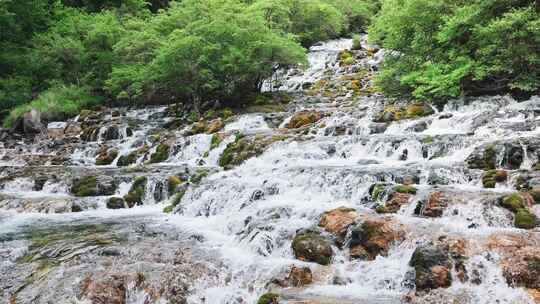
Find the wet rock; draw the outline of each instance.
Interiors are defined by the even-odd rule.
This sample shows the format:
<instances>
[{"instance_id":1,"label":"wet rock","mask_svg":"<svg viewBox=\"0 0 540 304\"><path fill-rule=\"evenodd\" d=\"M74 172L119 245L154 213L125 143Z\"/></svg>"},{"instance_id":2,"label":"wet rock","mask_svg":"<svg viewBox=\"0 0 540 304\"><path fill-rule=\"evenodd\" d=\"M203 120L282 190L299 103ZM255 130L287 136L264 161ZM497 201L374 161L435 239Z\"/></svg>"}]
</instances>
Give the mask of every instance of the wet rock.
<instances>
[{"instance_id":1,"label":"wet rock","mask_svg":"<svg viewBox=\"0 0 540 304\"><path fill-rule=\"evenodd\" d=\"M501 264L504 276L510 286L519 287L524 287L540 291L540 251L538 247L525 245L525 246L516 248L510 252L506 253L508 254Z\"/></svg>"},{"instance_id":2,"label":"wet rock","mask_svg":"<svg viewBox=\"0 0 540 304\"><path fill-rule=\"evenodd\" d=\"M227 169L228 169L241 164L248 159L254 157L258 156L261 154L274 142L287 139L283 136L272 136L268 137L260 136L250 136L238 135L235 141L227 145L219 160L219 165Z\"/></svg>"},{"instance_id":3,"label":"wet rock","mask_svg":"<svg viewBox=\"0 0 540 304\"><path fill-rule=\"evenodd\" d=\"M279 295L277 294L271 293L268 293L264 294L258 299L257 304L279 304Z\"/></svg>"},{"instance_id":4,"label":"wet rock","mask_svg":"<svg viewBox=\"0 0 540 304\"><path fill-rule=\"evenodd\" d=\"M124 197L125 202L126 202L129 208L131 208L136 205L141 205L143 204L146 193L146 188L148 180L147 177L142 176L134 179L133 183L128 193Z\"/></svg>"},{"instance_id":5,"label":"wet rock","mask_svg":"<svg viewBox=\"0 0 540 304\"><path fill-rule=\"evenodd\" d=\"M377 134L384 133L386 130L388 126L386 123L370 123L368 127L370 131L370 134Z\"/></svg>"},{"instance_id":6,"label":"wet rock","mask_svg":"<svg viewBox=\"0 0 540 304\"><path fill-rule=\"evenodd\" d=\"M441 114L438 118L441 120L448 119L453 117L453 114L449 113L444 113L446 114Z\"/></svg>"},{"instance_id":7,"label":"wet rock","mask_svg":"<svg viewBox=\"0 0 540 304\"><path fill-rule=\"evenodd\" d=\"M292 266L287 276L283 279L278 279L273 282L282 287L300 287L308 285L313 282L313 275L311 269L308 267L300 267Z\"/></svg>"},{"instance_id":8,"label":"wet rock","mask_svg":"<svg viewBox=\"0 0 540 304\"><path fill-rule=\"evenodd\" d=\"M307 125L314 123L318 121L323 117L322 113L314 111L302 111L304 112L300 112L293 115L289 122L286 126L289 129L293 129L300 128Z\"/></svg>"},{"instance_id":9,"label":"wet rock","mask_svg":"<svg viewBox=\"0 0 540 304\"><path fill-rule=\"evenodd\" d=\"M296 258L303 261L314 262L323 265L329 265L333 256L333 251L329 241L318 233L309 231L298 233L294 238L292 243L292 247L294 254Z\"/></svg>"},{"instance_id":10,"label":"wet rock","mask_svg":"<svg viewBox=\"0 0 540 304\"><path fill-rule=\"evenodd\" d=\"M538 218L534 214L530 212L529 207L533 200L531 196L526 193L513 193L515 194L508 195L504 197L499 200L499 204L510 211L514 214L514 226L518 228L527 229L532 229L538 226L539 222Z\"/></svg>"},{"instance_id":11,"label":"wet rock","mask_svg":"<svg viewBox=\"0 0 540 304\"><path fill-rule=\"evenodd\" d=\"M64 131L67 127L67 123L65 122L52 122L47 125L47 135L49 139L62 139L64 136Z\"/></svg>"},{"instance_id":12,"label":"wet rock","mask_svg":"<svg viewBox=\"0 0 540 304\"><path fill-rule=\"evenodd\" d=\"M438 191L438 192L431 193L422 211L421 210L421 215L428 217L441 217L444 211L449 204L450 200L447 194Z\"/></svg>"},{"instance_id":13,"label":"wet rock","mask_svg":"<svg viewBox=\"0 0 540 304\"><path fill-rule=\"evenodd\" d=\"M135 163L137 160L139 156L139 155L138 151L134 151L132 152L128 153L130 154L120 156L117 162L117 166L121 167L128 166Z\"/></svg>"},{"instance_id":14,"label":"wet rock","mask_svg":"<svg viewBox=\"0 0 540 304\"><path fill-rule=\"evenodd\" d=\"M351 232L351 238L349 244L351 258L355 259L372 260L378 255L386 256L391 246L395 243L404 239L404 232L401 227L397 226L388 219L368 219L354 227Z\"/></svg>"},{"instance_id":15,"label":"wet rock","mask_svg":"<svg viewBox=\"0 0 540 304\"><path fill-rule=\"evenodd\" d=\"M219 118L209 122L209 123L206 129L206 133L208 134L212 134L218 132L222 129L223 129L225 125L223 121Z\"/></svg>"},{"instance_id":16,"label":"wet rock","mask_svg":"<svg viewBox=\"0 0 540 304\"><path fill-rule=\"evenodd\" d=\"M417 123L416 123L412 126L408 128L410 130L414 132L421 132L425 131L428 127L428 123L426 121L422 121Z\"/></svg>"},{"instance_id":17,"label":"wet rock","mask_svg":"<svg viewBox=\"0 0 540 304\"><path fill-rule=\"evenodd\" d=\"M162 143L157 146L156 151L152 154L150 158L149 163L157 163L165 161L169 158L170 148L169 144Z\"/></svg>"},{"instance_id":18,"label":"wet rock","mask_svg":"<svg viewBox=\"0 0 540 304\"><path fill-rule=\"evenodd\" d=\"M466 160L468 167L474 169L493 170L498 164L498 159L502 159L501 164L503 168L512 170L519 169L524 159L524 149L528 155L534 155L538 156L540 152L540 140L536 138L519 138L505 141L498 141L477 147L473 152Z\"/></svg>"},{"instance_id":19,"label":"wet rock","mask_svg":"<svg viewBox=\"0 0 540 304\"><path fill-rule=\"evenodd\" d=\"M400 210L401 206L408 204L412 196L411 194L396 192L392 194L390 199L383 205L378 205L375 210L379 213L395 213Z\"/></svg>"},{"instance_id":20,"label":"wet rock","mask_svg":"<svg viewBox=\"0 0 540 304\"><path fill-rule=\"evenodd\" d=\"M386 122L399 121L397 120L416 118L430 115L434 113L433 108L429 105L425 103L414 103L406 106L402 105L391 105L387 106L375 117L374 121L379 123Z\"/></svg>"},{"instance_id":21,"label":"wet rock","mask_svg":"<svg viewBox=\"0 0 540 304\"><path fill-rule=\"evenodd\" d=\"M112 197L107 200L106 207L109 209L122 209L126 207L126 205L124 199L120 197Z\"/></svg>"},{"instance_id":22,"label":"wet rock","mask_svg":"<svg viewBox=\"0 0 540 304\"><path fill-rule=\"evenodd\" d=\"M417 292L427 291L432 289L441 288L446 288L450 286L452 282L452 276L450 271L452 267L451 261L449 255L448 249L443 247L432 244L425 244L416 248L410 260L409 265L415 269L415 283Z\"/></svg>"},{"instance_id":23,"label":"wet rock","mask_svg":"<svg viewBox=\"0 0 540 304\"><path fill-rule=\"evenodd\" d=\"M100 166L103 165L109 165L115 160L118 155L118 150L114 149L107 149L106 147L100 151L96 159L96 165Z\"/></svg>"},{"instance_id":24,"label":"wet rock","mask_svg":"<svg viewBox=\"0 0 540 304\"><path fill-rule=\"evenodd\" d=\"M89 126L84 128L83 127L80 137L83 141L92 142L97 141L99 136L100 128L97 126Z\"/></svg>"},{"instance_id":25,"label":"wet rock","mask_svg":"<svg viewBox=\"0 0 540 304\"><path fill-rule=\"evenodd\" d=\"M328 232L334 235L338 238L338 243L342 243L342 241L345 236L347 229L350 225L354 224L359 214L354 209L345 207L341 207L336 209L325 212L322 216L319 222L319 226L323 228Z\"/></svg>"},{"instance_id":26,"label":"wet rock","mask_svg":"<svg viewBox=\"0 0 540 304\"><path fill-rule=\"evenodd\" d=\"M106 128L102 135L102 139L106 141L112 140L116 140L121 138L119 127L117 125L113 125Z\"/></svg>"},{"instance_id":27,"label":"wet rock","mask_svg":"<svg viewBox=\"0 0 540 304\"><path fill-rule=\"evenodd\" d=\"M87 176L80 178L74 180L71 189L71 193L75 195L80 197L93 196L97 196L112 195L116 191L117 185L112 177L101 175L103 176Z\"/></svg>"},{"instance_id":28,"label":"wet rock","mask_svg":"<svg viewBox=\"0 0 540 304\"><path fill-rule=\"evenodd\" d=\"M166 196L163 182L160 181L155 184L155 186L153 195L155 203L156 202L160 202L164 200Z\"/></svg>"},{"instance_id":29,"label":"wet rock","mask_svg":"<svg viewBox=\"0 0 540 304\"><path fill-rule=\"evenodd\" d=\"M484 174L482 178L482 183L485 189L486 188L495 188L496 183L501 183L506 181L508 177L507 171L503 170L490 170L485 173Z\"/></svg>"},{"instance_id":30,"label":"wet rock","mask_svg":"<svg viewBox=\"0 0 540 304\"><path fill-rule=\"evenodd\" d=\"M37 176L34 180L33 192L34 191L40 191L43 189L44 185L47 181L49 179L47 176L43 175L44 176Z\"/></svg>"}]
</instances>

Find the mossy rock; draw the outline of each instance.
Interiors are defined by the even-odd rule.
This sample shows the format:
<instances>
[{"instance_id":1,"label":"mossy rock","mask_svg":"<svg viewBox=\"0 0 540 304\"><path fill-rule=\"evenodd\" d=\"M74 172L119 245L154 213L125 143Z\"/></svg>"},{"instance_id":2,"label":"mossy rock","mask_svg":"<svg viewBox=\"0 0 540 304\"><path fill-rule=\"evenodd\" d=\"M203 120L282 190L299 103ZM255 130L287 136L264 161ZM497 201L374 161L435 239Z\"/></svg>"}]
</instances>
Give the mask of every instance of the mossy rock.
<instances>
[{"instance_id":1,"label":"mossy rock","mask_svg":"<svg viewBox=\"0 0 540 304\"><path fill-rule=\"evenodd\" d=\"M185 194L187 190L183 189L177 193L173 196L171 200L171 204L165 207L164 206L163 212L166 213L172 213L176 207L177 206L179 205Z\"/></svg>"},{"instance_id":2,"label":"mossy rock","mask_svg":"<svg viewBox=\"0 0 540 304\"><path fill-rule=\"evenodd\" d=\"M380 183L375 183L377 184L372 184L369 189L369 194L372 200L374 201L378 201L382 200L386 190L387 189L389 185L388 184Z\"/></svg>"},{"instance_id":3,"label":"mossy rock","mask_svg":"<svg viewBox=\"0 0 540 304\"><path fill-rule=\"evenodd\" d=\"M218 147L220 147L219 146L223 140L221 136L217 134L213 134L211 140L210 150L212 150Z\"/></svg>"},{"instance_id":4,"label":"mossy rock","mask_svg":"<svg viewBox=\"0 0 540 304\"><path fill-rule=\"evenodd\" d=\"M518 210L524 209L528 208L527 207L523 198L519 193L514 193L512 194L507 196L503 198L501 202L501 206L509 210L514 213L518 212Z\"/></svg>"},{"instance_id":5,"label":"mossy rock","mask_svg":"<svg viewBox=\"0 0 540 304\"><path fill-rule=\"evenodd\" d=\"M293 240L292 244L292 248L296 258L305 261L314 262L323 265L329 265L333 256L333 251L331 247L330 242L320 235L314 232L305 232L297 234Z\"/></svg>"},{"instance_id":6,"label":"mossy rock","mask_svg":"<svg viewBox=\"0 0 540 304\"><path fill-rule=\"evenodd\" d=\"M118 155L118 150L114 149L113 150L107 151L105 153L98 155L98 157L96 159L96 165L100 166L105 165L109 165L115 160Z\"/></svg>"},{"instance_id":7,"label":"mossy rock","mask_svg":"<svg viewBox=\"0 0 540 304\"><path fill-rule=\"evenodd\" d=\"M257 304L278 304L279 296L278 294L272 293L266 293L262 295L257 302Z\"/></svg>"},{"instance_id":8,"label":"mossy rock","mask_svg":"<svg viewBox=\"0 0 540 304\"><path fill-rule=\"evenodd\" d=\"M425 103L417 103L409 105L408 105L405 110L405 114L406 118L414 118L428 116L434 114L434 109L433 111L432 107Z\"/></svg>"},{"instance_id":9,"label":"mossy rock","mask_svg":"<svg viewBox=\"0 0 540 304\"><path fill-rule=\"evenodd\" d=\"M417 193L417 189L415 187L408 185L398 185L393 188L394 193L395 192L407 194L413 194L413 195Z\"/></svg>"},{"instance_id":10,"label":"mossy rock","mask_svg":"<svg viewBox=\"0 0 540 304\"><path fill-rule=\"evenodd\" d=\"M352 52L346 50L341 52L340 51L339 58L340 66L349 66L354 64L355 62L356 61Z\"/></svg>"},{"instance_id":11,"label":"mossy rock","mask_svg":"<svg viewBox=\"0 0 540 304\"><path fill-rule=\"evenodd\" d=\"M135 179L131 187L129 192L124 197L125 202L127 203L130 208L136 205L142 205L146 194L146 187L148 179L146 177L142 176L135 178Z\"/></svg>"},{"instance_id":12,"label":"mossy rock","mask_svg":"<svg viewBox=\"0 0 540 304\"><path fill-rule=\"evenodd\" d=\"M177 189L179 185L183 183L184 181L177 176L170 176L167 181L168 189L167 187L169 195L171 195L176 192Z\"/></svg>"},{"instance_id":13,"label":"mossy rock","mask_svg":"<svg viewBox=\"0 0 540 304\"><path fill-rule=\"evenodd\" d=\"M157 163L162 162L168 159L170 151L170 146L166 144L162 143L157 146L156 151L152 154L150 158L149 163Z\"/></svg>"},{"instance_id":14,"label":"mossy rock","mask_svg":"<svg viewBox=\"0 0 540 304\"><path fill-rule=\"evenodd\" d=\"M534 201L535 204L540 204L540 188L536 187L538 188L534 188L528 191L529 195L531 196Z\"/></svg>"},{"instance_id":15,"label":"mossy rock","mask_svg":"<svg viewBox=\"0 0 540 304\"><path fill-rule=\"evenodd\" d=\"M482 183L485 189L486 188L495 188L496 183L499 182L503 182L507 180L508 176L507 172L504 170L489 170L483 175L482 179Z\"/></svg>"},{"instance_id":16,"label":"mossy rock","mask_svg":"<svg viewBox=\"0 0 540 304\"><path fill-rule=\"evenodd\" d=\"M125 208L125 202L123 198L119 197L112 197L107 200L106 207L109 209L121 209Z\"/></svg>"},{"instance_id":17,"label":"mossy rock","mask_svg":"<svg viewBox=\"0 0 540 304\"><path fill-rule=\"evenodd\" d=\"M138 157L138 153L137 151L133 151L133 152L128 153L130 154L120 156L117 162L117 166L121 167L128 166L135 163L137 161Z\"/></svg>"},{"instance_id":18,"label":"mossy rock","mask_svg":"<svg viewBox=\"0 0 540 304\"><path fill-rule=\"evenodd\" d=\"M516 228L527 229L531 229L535 228L538 224L538 218L527 209L518 209L516 213L515 212L514 225Z\"/></svg>"},{"instance_id":19,"label":"mossy rock","mask_svg":"<svg viewBox=\"0 0 540 304\"><path fill-rule=\"evenodd\" d=\"M72 192L75 196L82 197L94 196L98 195L97 190L97 178L94 176L86 176L74 182L74 183L71 188L71 194Z\"/></svg>"},{"instance_id":20,"label":"mossy rock","mask_svg":"<svg viewBox=\"0 0 540 304\"><path fill-rule=\"evenodd\" d=\"M278 137L280 136L268 137L256 136L246 137L242 135L238 135L233 143L229 143L223 152L219 160L219 165L226 169L230 169L241 164L248 159L260 155L274 142L286 139L286 137Z\"/></svg>"},{"instance_id":21,"label":"mossy rock","mask_svg":"<svg viewBox=\"0 0 540 304\"><path fill-rule=\"evenodd\" d=\"M80 197L99 196L108 195L112 195L116 190L116 185L114 181L111 177L105 176L86 176L79 179L74 180L73 184L70 190L73 195Z\"/></svg>"},{"instance_id":22,"label":"mossy rock","mask_svg":"<svg viewBox=\"0 0 540 304\"><path fill-rule=\"evenodd\" d=\"M209 171L205 169L199 169L192 177L191 175L190 181L194 184L198 184L205 178L209 175Z\"/></svg>"},{"instance_id":23,"label":"mossy rock","mask_svg":"<svg viewBox=\"0 0 540 304\"><path fill-rule=\"evenodd\" d=\"M471 154L466 160L468 167L472 169L493 170L495 169L496 165L497 158L497 154L495 145L490 145L485 147L479 151L475 151L475 153Z\"/></svg>"},{"instance_id":24,"label":"mossy rock","mask_svg":"<svg viewBox=\"0 0 540 304\"><path fill-rule=\"evenodd\" d=\"M314 123L318 121L323 117L322 113L314 111L303 111L293 115L286 127L290 129L294 129L303 127Z\"/></svg>"}]
</instances>

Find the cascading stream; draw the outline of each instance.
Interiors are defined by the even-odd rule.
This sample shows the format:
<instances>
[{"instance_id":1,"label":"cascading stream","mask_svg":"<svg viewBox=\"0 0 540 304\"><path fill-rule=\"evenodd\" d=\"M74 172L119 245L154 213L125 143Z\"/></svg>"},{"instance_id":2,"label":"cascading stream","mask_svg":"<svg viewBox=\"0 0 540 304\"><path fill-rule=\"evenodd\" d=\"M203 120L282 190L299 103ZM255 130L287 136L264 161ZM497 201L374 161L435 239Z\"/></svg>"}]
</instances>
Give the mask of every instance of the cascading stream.
<instances>
[{"instance_id":1,"label":"cascading stream","mask_svg":"<svg viewBox=\"0 0 540 304\"><path fill-rule=\"evenodd\" d=\"M506 96L483 97L450 101L442 110L414 103L415 108L388 100L373 90L372 77L385 52L364 43L361 50L351 50L353 40L343 39L311 47L307 70L278 71L265 85L265 90L290 94L291 100L280 113L248 112L201 121L178 121L165 107L142 109L121 109L48 125L62 134L22 146L0 146L0 277L0 299L17 303L98 303L102 292L122 303L256 303L263 293L276 293L283 303L530 303L540 294L536 263L540 263L538 228L528 226L527 219L539 216L538 199L540 149L539 130L540 97L521 102ZM329 243L331 260L309 257L294 245L301 236L316 242L315 252ZM353 56L355 64L344 64L342 56ZM77 135L68 137L69 127Z\"/></svg>"}]
</instances>

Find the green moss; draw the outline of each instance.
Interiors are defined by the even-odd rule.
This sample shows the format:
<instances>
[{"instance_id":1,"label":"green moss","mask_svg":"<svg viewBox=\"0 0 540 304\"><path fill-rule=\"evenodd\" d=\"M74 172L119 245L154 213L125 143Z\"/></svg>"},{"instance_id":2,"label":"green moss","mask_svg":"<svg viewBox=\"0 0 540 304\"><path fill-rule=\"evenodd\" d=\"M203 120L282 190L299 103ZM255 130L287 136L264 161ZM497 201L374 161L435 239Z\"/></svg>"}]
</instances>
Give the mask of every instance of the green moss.
<instances>
[{"instance_id":1,"label":"green moss","mask_svg":"<svg viewBox=\"0 0 540 304\"><path fill-rule=\"evenodd\" d=\"M507 172L503 170L489 170L483 175L482 180L482 181L484 188L495 188L496 183L498 182L502 182L506 181L507 177Z\"/></svg>"},{"instance_id":2,"label":"green moss","mask_svg":"<svg viewBox=\"0 0 540 304\"><path fill-rule=\"evenodd\" d=\"M190 180L192 183L197 184L201 182L201 180L209 175L209 171L205 169L199 169L196 173L196 174L191 177Z\"/></svg>"},{"instance_id":3,"label":"green moss","mask_svg":"<svg viewBox=\"0 0 540 304\"><path fill-rule=\"evenodd\" d=\"M118 150L110 150L112 151L108 151L105 155L98 156L98 157L96 160L96 165L100 166L103 165L110 165L118 155Z\"/></svg>"},{"instance_id":4,"label":"green moss","mask_svg":"<svg viewBox=\"0 0 540 304\"><path fill-rule=\"evenodd\" d=\"M164 213L171 213L178 204L180 203L186 192L186 190L182 190L174 195L171 200L171 204L165 207L163 210Z\"/></svg>"},{"instance_id":5,"label":"green moss","mask_svg":"<svg viewBox=\"0 0 540 304\"><path fill-rule=\"evenodd\" d=\"M138 155L137 151L133 151L127 155L120 156L117 162L117 166L123 167L124 166L128 166L136 162Z\"/></svg>"},{"instance_id":6,"label":"green moss","mask_svg":"<svg viewBox=\"0 0 540 304\"><path fill-rule=\"evenodd\" d=\"M386 187L384 184L374 184L376 185L372 186L371 192L370 194L373 201L376 201L382 199L382 196Z\"/></svg>"},{"instance_id":7,"label":"green moss","mask_svg":"<svg viewBox=\"0 0 540 304\"><path fill-rule=\"evenodd\" d=\"M339 55L339 57L340 65L345 66L351 65L355 63L355 59L351 51L342 51Z\"/></svg>"},{"instance_id":8,"label":"green moss","mask_svg":"<svg viewBox=\"0 0 540 304\"><path fill-rule=\"evenodd\" d=\"M145 197L146 191L147 178L143 176L135 178L135 179L131 187L129 192L124 197L125 202L127 203L130 208L134 206L135 205L142 205Z\"/></svg>"},{"instance_id":9,"label":"green moss","mask_svg":"<svg viewBox=\"0 0 540 304\"><path fill-rule=\"evenodd\" d=\"M503 198L501 204L501 206L515 213L519 210L522 209L526 209L526 206L524 201L522 197L519 193L514 193Z\"/></svg>"},{"instance_id":10,"label":"green moss","mask_svg":"<svg viewBox=\"0 0 540 304\"><path fill-rule=\"evenodd\" d=\"M540 204L540 188L534 188L528 191L528 192L533 199L535 204Z\"/></svg>"},{"instance_id":11,"label":"green moss","mask_svg":"<svg viewBox=\"0 0 540 304\"><path fill-rule=\"evenodd\" d=\"M86 176L76 181L71 188L71 193L75 195L75 196L82 197L94 196L98 195L97 184L97 178L94 176Z\"/></svg>"},{"instance_id":12,"label":"green moss","mask_svg":"<svg viewBox=\"0 0 540 304\"><path fill-rule=\"evenodd\" d=\"M421 141L425 144L432 144L434 142L434 138L431 136L429 135L427 136Z\"/></svg>"},{"instance_id":13,"label":"green moss","mask_svg":"<svg viewBox=\"0 0 540 304\"><path fill-rule=\"evenodd\" d=\"M124 200L123 198L117 197L112 197L108 199L106 205L108 209L120 209L125 207Z\"/></svg>"},{"instance_id":14,"label":"green moss","mask_svg":"<svg viewBox=\"0 0 540 304\"><path fill-rule=\"evenodd\" d=\"M166 144L163 143L158 145L155 152L151 155L149 163L157 163L162 162L168 159L170 150L170 146Z\"/></svg>"},{"instance_id":15,"label":"green moss","mask_svg":"<svg viewBox=\"0 0 540 304\"><path fill-rule=\"evenodd\" d=\"M170 176L168 179L168 191L169 195L171 195L176 192L177 189L179 185L183 183L185 181L182 181L179 177L175 176Z\"/></svg>"},{"instance_id":16,"label":"green moss","mask_svg":"<svg viewBox=\"0 0 540 304\"><path fill-rule=\"evenodd\" d=\"M433 109L428 105L423 103L417 103L406 106L405 113L406 118L415 118L422 117L430 115L434 113Z\"/></svg>"},{"instance_id":17,"label":"green moss","mask_svg":"<svg viewBox=\"0 0 540 304\"><path fill-rule=\"evenodd\" d=\"M415 187L407 185L397 185L399 186L395 186L393 189L395 192L407 194L416 194L417 190Z\"/></svg>"},{"instance_id":18,"label":"green moss","mask_svg":"<svg viewBox=\"0 0 540 304\"><path fill-rule=\"evenodd\" d=\"M257 304L276 304L278 303L279 295L274 293L266 293L262 295L257 302Z\"/></svg>"},{"instance_id":19,"label":"green moss","mask_svg":"<svg viewBox=\"0 0 540 304\"><path fill-rule=\"evenodd\" d=\"M538 222L538 221L537 217L526 209L518 209L516 213L515 212L514 225L515 227L523 229L532 229L536 227Z\"/></svg>"},{"instance_id":20,"label":"green moss","mask_svg":"<svg viewBox=\"0 0 540 304\"><path fill-rule=\"evenodd\" d=\"M210 150L217 148L220 145L223 140L222 140L221 136L217 135L218 134L213 134L211 140Z\"/></svg>"}]
</instances>

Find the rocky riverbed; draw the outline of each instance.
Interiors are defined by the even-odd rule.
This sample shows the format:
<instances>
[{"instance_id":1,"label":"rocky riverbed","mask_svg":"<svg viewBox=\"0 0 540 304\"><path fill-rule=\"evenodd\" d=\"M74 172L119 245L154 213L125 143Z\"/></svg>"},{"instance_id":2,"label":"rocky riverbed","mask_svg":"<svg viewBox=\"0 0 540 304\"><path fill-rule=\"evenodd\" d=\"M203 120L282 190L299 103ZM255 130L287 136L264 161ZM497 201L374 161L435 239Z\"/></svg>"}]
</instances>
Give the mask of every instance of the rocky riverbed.
<instances>
[{"instance_id":1,"label":"rocky riverbed","mask_svg":"<svg viewBox=\"0 0 540 304\"><path fill-rule=\"evenodd\" d=\"M178 114L175 107L114 108L86 111L66 122L41 122L38 113L30 113L12 130L0 130L0 300L4 303L90 303L94 304L154 303L540 303L540 97L518 101L508 96L475 97L451 101L444 106L390 100L378 93L372 81L385 52L365 43L353 50L351 40L344 39L319 44L310 49L308 70L279 71L265 85L266 95L247 108L209 110L199 121L187 113Z\"/></svg>"}]
</instances>

